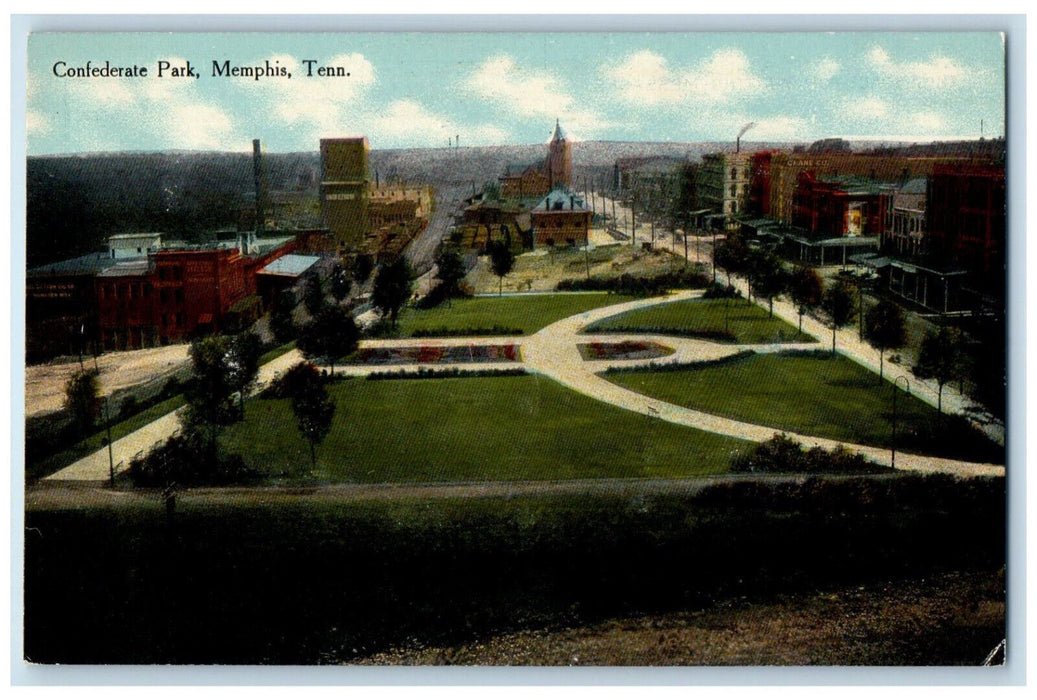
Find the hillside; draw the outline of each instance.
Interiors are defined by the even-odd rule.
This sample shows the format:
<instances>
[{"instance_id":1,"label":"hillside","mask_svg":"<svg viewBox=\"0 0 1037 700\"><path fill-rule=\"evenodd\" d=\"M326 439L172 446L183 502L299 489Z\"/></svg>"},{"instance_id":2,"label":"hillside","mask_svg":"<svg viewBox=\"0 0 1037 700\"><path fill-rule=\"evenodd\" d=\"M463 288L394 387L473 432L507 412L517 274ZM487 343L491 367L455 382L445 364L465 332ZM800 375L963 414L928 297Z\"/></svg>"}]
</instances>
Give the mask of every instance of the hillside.
<instances>
[{"instance_id":1,"label":"hillside","mask_svg":"<svg viewBox=\"0 0 1037 700\"><path fill-rule=\"evenodd\" d=\"M199 240L217 229L236 228L247 219L253 190L252 153L186 152L160 153L107 153L30 157L27 163L27 262L30 267L101 249L110 234L138 231L160 231L180 239ZM451 200L497 178L508 163L528 163L542 159L547 151L544 144L461 148L372 150L370 160L371 177L380 180L430 183ZM732 147L728 144L698 143L587 142L574 144L574 180L606 183L616 159L651 156L695 159L703 153ZM315 202L319 195L320 163L317 151L297 153L264 153L264 166L270 192ZM297 226L319 226L313 206L286 223ZM744 143L744 148L772 147L780 144Z\"/></svg>"}]
</instances>

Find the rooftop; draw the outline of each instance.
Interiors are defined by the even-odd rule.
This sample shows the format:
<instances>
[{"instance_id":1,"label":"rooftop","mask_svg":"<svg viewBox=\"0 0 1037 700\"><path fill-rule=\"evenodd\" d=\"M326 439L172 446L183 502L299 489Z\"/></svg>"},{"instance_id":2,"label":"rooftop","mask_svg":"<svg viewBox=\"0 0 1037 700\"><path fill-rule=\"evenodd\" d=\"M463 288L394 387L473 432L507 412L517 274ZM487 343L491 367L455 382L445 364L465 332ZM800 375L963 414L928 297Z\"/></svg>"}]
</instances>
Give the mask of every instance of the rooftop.
<instances>
[{"instance_id":1,"label":"rooftop","mask_svg":"<svg viewBox=\"0 0 1037 700\"><path fill-rule=\"evenodd\" d=\"M28 269L27 274L28 278L64 275L94 275L112 265L113 261L108 252L104 251L91 253L78 257L46 264Z\"/></svg>"},{"instance_id":2,"label":"rooftop","mask_svg":"<svg viewBox=\"0 0 1037 700\"><path fill-rule=\"evenodd\" d=\"M553 190L541 200L533 210L533 212L558 211L588 211L585 205L583 198L564 189L559 188Z\"/></svg>"},{"instance_id":3,"label":"rooftop","mask_svg":"<svg viewBox=\"0 0 1037 700\"><path fill-rule=\"evenodd\" d=\"M109 267L98 273L97 277L106 278L111 277L138 276L148 274L151 269L151 263L147 257L137 258L119 261Z\"/></svg>"},{"instance_id":4,"label":"rooftop","mask_svg":"<svg viewBox=\"0 0 1037 700\"><path fill-rule=\"evenodd\" d=\"M321 259L317 256L295 254L287 254L277 259L258 271L261 274L297 277L303 274Z\"/></svg>"}]
</instances>

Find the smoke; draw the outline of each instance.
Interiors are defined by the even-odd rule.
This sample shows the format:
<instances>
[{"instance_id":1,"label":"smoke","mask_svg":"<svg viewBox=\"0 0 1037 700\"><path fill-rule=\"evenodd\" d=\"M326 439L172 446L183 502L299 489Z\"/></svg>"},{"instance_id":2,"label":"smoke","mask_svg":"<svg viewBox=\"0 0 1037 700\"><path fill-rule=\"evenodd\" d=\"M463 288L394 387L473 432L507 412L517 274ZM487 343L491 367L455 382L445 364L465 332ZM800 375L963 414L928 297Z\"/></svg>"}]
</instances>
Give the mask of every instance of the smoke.
<instances>
[{"instance_id":1,"label":"smoke","mask_svg":"<svg viewBox=\"0 0 1037 700\"><path fill-rule=\"evenodd\" d=\"M736 136L736 140L741 138L745 133L756 126L757 126L757 122L749 122L743 126Z\"/></svg>"}]
</instances>

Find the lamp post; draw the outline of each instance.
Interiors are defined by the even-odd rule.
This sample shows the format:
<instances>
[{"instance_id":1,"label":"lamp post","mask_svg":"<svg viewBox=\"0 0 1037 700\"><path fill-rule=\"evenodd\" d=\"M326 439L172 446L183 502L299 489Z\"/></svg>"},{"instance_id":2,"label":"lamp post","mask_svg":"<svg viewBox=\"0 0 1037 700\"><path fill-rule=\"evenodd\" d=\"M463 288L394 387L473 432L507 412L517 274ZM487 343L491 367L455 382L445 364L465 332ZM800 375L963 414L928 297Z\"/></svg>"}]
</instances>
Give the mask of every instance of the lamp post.
<instances>
[{"instance_id":1,"label":"lamp post","mask_svg":"<svg viewBox=\"0 0 1037 700\"><path fill-rule=\"evenodd\" d=\"M109 400L108 397L102 397L105 409L105 419L107 443L109 460L109 464L110 486L114 488L115 482L115 478L113 454L110 420Z\"/></svg>"},{"instance_id":2,"label":"lamp post","mask_svg":"<svg viewBox=\"0 0 1037 700\"><path fill-rule=\"evenodd\" d=\"M891 462L891 469L895 469L897 422L897 397L899 381L903 380L905 384L904 391L910 395L910 382L906 376L901 375L896 378L893 383L893 404L892 427Z\"/></svg>"}]
</instances>

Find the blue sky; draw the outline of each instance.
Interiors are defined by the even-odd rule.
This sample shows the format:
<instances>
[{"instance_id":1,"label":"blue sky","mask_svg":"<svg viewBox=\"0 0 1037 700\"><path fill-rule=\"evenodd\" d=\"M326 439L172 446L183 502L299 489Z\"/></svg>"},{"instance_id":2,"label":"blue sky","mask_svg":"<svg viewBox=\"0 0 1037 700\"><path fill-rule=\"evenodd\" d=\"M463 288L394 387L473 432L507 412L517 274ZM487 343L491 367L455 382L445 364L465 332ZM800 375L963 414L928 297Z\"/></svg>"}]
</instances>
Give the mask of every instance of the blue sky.
<instances>
[{"instance_id":1,"label":"blue sky","mask_svg":"<svg viewBox=\"0 0 1037 700\"><path fill-rule=\"evenodd\" d=\"M758 123L745 139L809 141L820 138L931 140L979 137L981 119L987 138L1004 135L1004 45L998 33L712 33L510 34L269 34L36 34L30 37L26 120L29 154L133 150L204 149L246 152L259 137L268 151L316 151L320 137L367 135L373 148L444 147L458 134L462 146L541 143L549 138L556 116L577 140L681 141L732 140L743 123ZM151 76L139 79L55 77L55 62L81 67L87 63L148 66ZM291 71L293 78L213 78L213 60L246 66L276 63ZM157 61L192 62L199 79L156 78ZM347 68L350 78L303 78L305 59Z\"/></svg>"}]
</instances>

